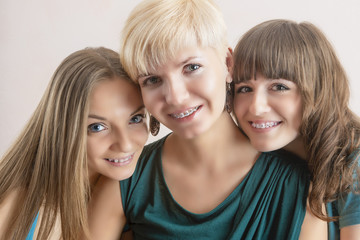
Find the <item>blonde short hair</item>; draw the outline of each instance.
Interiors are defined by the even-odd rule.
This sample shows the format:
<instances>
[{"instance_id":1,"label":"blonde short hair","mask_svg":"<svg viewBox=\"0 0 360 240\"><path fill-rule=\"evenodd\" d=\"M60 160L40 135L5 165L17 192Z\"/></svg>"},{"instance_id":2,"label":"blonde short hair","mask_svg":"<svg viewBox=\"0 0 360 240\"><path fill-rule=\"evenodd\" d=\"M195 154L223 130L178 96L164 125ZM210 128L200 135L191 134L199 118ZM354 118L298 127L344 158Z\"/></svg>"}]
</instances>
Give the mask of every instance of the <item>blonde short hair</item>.
<instances>
[{"instance_id":1,"label":"blonde short hair","mask_svg":"<svg viewBox=\"0 0 360 240\"><path fill-rule=\"evenodd\" d=\"M133 80L137 83L137 78L141 75L145 75L152 71L158 66L173 58L178 51L185 47L197 45L201 47L212 47L225 59L226 51L228 47L227 36L227 29L221 12L212 0L144 0L133 9L128 18L122 32L122 38L120 46L120 57L124 68Z\"/></svg>"}]
</instances>

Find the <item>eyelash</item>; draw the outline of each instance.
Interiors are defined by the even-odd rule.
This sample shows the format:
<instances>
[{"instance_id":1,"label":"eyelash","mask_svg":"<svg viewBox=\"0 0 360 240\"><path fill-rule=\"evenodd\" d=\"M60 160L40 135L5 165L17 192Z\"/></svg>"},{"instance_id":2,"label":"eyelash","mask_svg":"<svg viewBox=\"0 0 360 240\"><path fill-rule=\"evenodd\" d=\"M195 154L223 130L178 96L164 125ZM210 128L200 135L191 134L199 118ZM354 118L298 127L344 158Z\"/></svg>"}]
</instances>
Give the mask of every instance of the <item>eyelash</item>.
<instances>
[{"instance_id":1,"label":"eyelash","mask_svg":"<svg viewBox=\"0 0 360 240\"><path fill-rule=\"evenodd\" d=\"M146 114L136 114L138 115L134 115L133 117L132 116L129 122L130 125L134 124L138 124L143 122L146 117ZM140 121L136 122L132 122L133 119L137 118L140 117L141 117Z\"/></svg>"},{"instance_id":2,"label":"eyelash","mask_svg":"<svg viewBox=\"0 0 360 240\"><path fill-rule=\"evenodd\" d=\"M141 86L144 87L150 86L154 86L160 83L161 79L159 77L155 76L151 76L142 81ZM185 73L190 73L195 72L201 68L201 65L199 64L187 64L189 65L185 65L184 70ZM195 67L197 69L190 69L191 67ZM154 80L156 80L156 82L150 82Z\"/></svg>"},{"instance_id":3,"label":"eyelash","mask_svg":"<svg viewBox=\"0 0 360 240\"><path fill-rule=\"evenodd\" d=\"M141 83L142 88L143 87L150 86L153 86L159 83L160 79L160 78L155 76L151 76L147 78ZM149 82L153 80L156 80L156 82L154 83Z\"/></svg>"},{"instance_id":4,"label":"eyelash","mask_svg":"<svg viewBox=\"0 0 360 240\"><path fill-rule=\"evenodd\" d=\"M272 85L270 89L274 91L278 91L282 92L285 91L290 90L290 88L283 84L279 83L276 83ZM241 88L240 86L236 92L239 93L247 93L252 91L252 88L248 86L241 86ZM246 89L248 91L243 91ZM280 88L282 89L279 89Z\"/></svg>"},{"instance_id":5,"label":"eyelash","mask_svg":"<svg viewBox=\"0 0 360 240\"><path fill-rule=\"evenodd\" d=\"M93 133L101 132L102 131L108 129L108 128L103 125L105 124L99 123L94 123L88 126L88 132ZM103 128L104 129L97 130L91 129L96 126L99 126Z\"/></svg>"},{"instance_id":6,"label":"eyelash","mask_svg":"<svg viewBox=\"0 0 360 240\"><path fill-rule=\"evenodd\" d=\"M198 70L201 68L201 65L197 64L189 64L184 67L186 73L190 73ZM188 69L191 67L195 67L197 69Z\"/></svg>"},{"instance_id":7,"label":"eyelash","mask_svg":"<svg viewBox=\"0 0 360 240\"><path fill-rule=\"evenodd\" d=\"M270 89L274 89L274 87L276 88L275 91L282 91L280 92L285 91L291 89L285 85L280 83L275 83L277 84L272 85L272 88ZM277 89L280 87L282 89Z\"/></svg>"}]
</instances>

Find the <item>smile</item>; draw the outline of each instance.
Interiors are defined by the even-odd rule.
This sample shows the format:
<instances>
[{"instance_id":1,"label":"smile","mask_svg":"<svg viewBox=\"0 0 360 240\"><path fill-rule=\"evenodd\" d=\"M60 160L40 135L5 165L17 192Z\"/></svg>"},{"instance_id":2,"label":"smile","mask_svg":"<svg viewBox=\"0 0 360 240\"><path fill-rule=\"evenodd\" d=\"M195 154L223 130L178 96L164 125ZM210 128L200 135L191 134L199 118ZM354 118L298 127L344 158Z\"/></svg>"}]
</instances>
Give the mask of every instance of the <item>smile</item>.
<instances>
[{"instance_id":1,"label":"smile","mask_svg":"<svg viewBox=\"0 0 360 240\"><path fill-rule=\"evenodd\" d=\"M110 162L117 163L123 163L128 161L132 159L134 155L135 154L132 154L124 158L120 158L114 159L106 158L104 159Z\"/></svg>"},{"instance_id":2,"label":"smile","mask_svg":"<svg viewBox=\"0 0 360 240\"><path fill-rule=\"evenodd\" d=\"M258 124L253 122L252 121L251 126L255 128L260 129L270 128L274 126L276 126L281 122L270 122L260 123Z\"/></svg>"},{"instance_id":3,"label":"smile","mask_svg":"<svg viewBox=\"0 0 360 240\"><path fill-rule=\"evenodd\" d=\"M171 114L172 117L179 119L190 116L192 114L198 110L199 106L192 108L187 110L184 112L176 114Z\"/></svg>"}]
</instances>

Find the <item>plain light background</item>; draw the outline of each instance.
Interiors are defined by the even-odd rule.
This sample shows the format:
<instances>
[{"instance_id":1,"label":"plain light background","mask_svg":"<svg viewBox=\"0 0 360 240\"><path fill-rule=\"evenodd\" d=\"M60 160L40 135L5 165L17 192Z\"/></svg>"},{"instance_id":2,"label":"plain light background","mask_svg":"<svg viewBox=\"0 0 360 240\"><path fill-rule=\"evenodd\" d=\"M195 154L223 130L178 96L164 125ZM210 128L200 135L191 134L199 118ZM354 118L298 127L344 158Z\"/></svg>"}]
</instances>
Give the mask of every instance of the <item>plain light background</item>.
<instances>
[{"instance_id":1,"label":"plain light background","mask_svg":"<svg viewBox=\"0 0 360 240\"><path fill-rule=\"evenodd\" d=\"M72 52L89 46L93 47L104 46L118 51L121 30L130 11L140 0L61 0L56 1L40 0L24 1L0 0L0 124L1 128L0 139L0 155L2 155L15 139L28 120L35 109L53 73L62 60ZM236 0L215 0L223 12L228 28L229 45L234 48L237 41L242 34L255 25L266 20L277 18L284 18L299 21L309 21L321 28L334 46L339 57L349 77L351 86L351 94L350 107L356 114L360 116L360 83L359 79L360 67L360 2L356 0L304 0L300 1L284 0L254 0L250 1ZM163 130L157 138L150 137L149 142L159 138L169 131L162 126Z\"/></svg>"}]
</instances>

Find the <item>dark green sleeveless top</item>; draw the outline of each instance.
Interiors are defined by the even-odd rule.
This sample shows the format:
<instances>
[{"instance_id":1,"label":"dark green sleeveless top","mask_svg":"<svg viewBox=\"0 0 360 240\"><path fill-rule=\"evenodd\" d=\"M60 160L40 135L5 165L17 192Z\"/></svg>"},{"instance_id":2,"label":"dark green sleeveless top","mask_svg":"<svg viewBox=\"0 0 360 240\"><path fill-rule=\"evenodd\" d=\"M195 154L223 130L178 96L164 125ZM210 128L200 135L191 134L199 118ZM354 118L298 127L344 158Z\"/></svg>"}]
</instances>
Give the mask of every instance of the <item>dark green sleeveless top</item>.
<instances>
[{"instance_id":1,"label":"dark green sleeveless top","mask_svg":"<svg viewBox=\"0 0 360 240\"><path fill-rule=\"evenodd\" d=\"M244 179L236 188L223 202L210 212L203 214L194 214L181 207L173 198L165 182L162 169L161 154L165 138L146 146L140 158L136 169L132 177L120 182L123 207L128 223L134 234L134 239L197 239L214 239L218 240L227 239L262 239L280 240L298 239L305 214L306 204L309 182L309 176L305 162L294 155L281 150L262 154Z\"/></svg>"}]
</instances>

